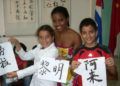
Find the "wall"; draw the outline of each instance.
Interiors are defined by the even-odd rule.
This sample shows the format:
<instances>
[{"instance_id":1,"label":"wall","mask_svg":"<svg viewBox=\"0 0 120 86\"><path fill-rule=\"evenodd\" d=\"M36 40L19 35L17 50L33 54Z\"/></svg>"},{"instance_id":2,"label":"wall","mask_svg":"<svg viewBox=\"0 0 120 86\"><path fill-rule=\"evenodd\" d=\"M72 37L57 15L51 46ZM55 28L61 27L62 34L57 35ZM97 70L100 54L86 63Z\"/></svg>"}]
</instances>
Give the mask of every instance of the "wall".
<instances>
[{"instance_id":1,"label":"wall","mask_svg":"<svg viewBox=\"0 0 120 86\"><path fill-rule=\"evenodd\" d=\"M23 43L27 46L27 50L33 49L32 48L33 46L37 44L37 40L35 36L16 36L16 37L19 41ZM3 42L5 42L9 40L9 37L1 37L0 39L0 43Z\"/></svg>"},{"instance_id":2,"label":"wall","mask_svg":"<svg viewBox=\"0 0 120 86\"><path fill-rule=\"evenodd\" d=\"M3 35L4 35L4 19L3 6L3 0L0 0L0 36Z\"/></svg>"},{"instance_id":3,"label":"wall","mask_svg":"<svg viewBox=\"0 0 120 86\"><path fill-rule=\"evenodd\" d=\"M79 29L78 28L81 20L86 17L93 17L94 13L93 15L94 7L94 1L96 0L71 0L71 4L72 2L71 7L71 27L78 32L79 32Z\"/></svg>"}]
</instances>

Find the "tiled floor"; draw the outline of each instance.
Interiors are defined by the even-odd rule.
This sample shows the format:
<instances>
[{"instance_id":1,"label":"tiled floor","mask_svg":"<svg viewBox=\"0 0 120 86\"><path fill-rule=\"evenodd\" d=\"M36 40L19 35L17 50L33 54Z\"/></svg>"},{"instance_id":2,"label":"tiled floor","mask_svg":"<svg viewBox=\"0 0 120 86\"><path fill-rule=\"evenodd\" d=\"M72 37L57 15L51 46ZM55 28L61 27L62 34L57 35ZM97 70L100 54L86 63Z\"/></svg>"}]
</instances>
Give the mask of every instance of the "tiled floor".
<instances>
[{"instance_id":1,"label":"tiled floor","mask_svg":"<svg viewBox=\"0 0 120 86\"><path fill-rule=\"evenodd\" d=\"M116 58L115 61L117 65L117 67L119 79L118 81L108 81L108 86L120 86L120 58Z\"/></svg>"}]
</instances>

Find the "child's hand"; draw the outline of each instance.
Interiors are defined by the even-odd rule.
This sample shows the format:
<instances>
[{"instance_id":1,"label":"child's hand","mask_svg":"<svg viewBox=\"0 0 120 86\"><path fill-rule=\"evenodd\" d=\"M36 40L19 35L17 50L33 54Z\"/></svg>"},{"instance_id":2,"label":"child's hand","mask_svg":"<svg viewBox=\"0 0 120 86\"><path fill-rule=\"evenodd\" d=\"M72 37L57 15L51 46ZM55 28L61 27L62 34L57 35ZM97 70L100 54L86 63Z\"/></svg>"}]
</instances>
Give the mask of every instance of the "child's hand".
<instances>
[{"instance_id":1,"label":"child's hand","mask_svg":"<svg viewBox=\"0 0 120 86\"><path fill-rule=\"evenodd\" d=\"M19 51L21 48L20 42L15 38L14 37L10 37L9 40L12 44L16 46L16 50Z\"/></svg>"},{"instance_id":2,"label":"child's hand","mask_svg":"<svg viewBox=\"0 0 120 86\"><path fill-rule=\"evenodd\" d=\"M19 42L16 38L12 37L10 37L9 40L12 44L16 45L20 43Z\"/></svg>"},{"instance_id":3,"label":"child's hand","mask_svg":"<svg viewBox=\"0 0 120 86\"><path fill-rule=\"evenodd\" d=\"M115 65L114 59L112 58L107 58L106 61L106 66L108 74L108 79L113 80L118 80L118 74L117 69Z\"/></svg>"},{"instance_id":4,"label":"child's hand","mask_svg":"<svg viewBox=\"0 0 120 86\"><path fill-rule=\"evenodd\" d=\"M73 70L77 68L80 64L80 62L76 61L72 61L71 65L71 69L73 69Z\"/></svg>"},{"instance_id":5,"label":"child's hand","mask_svg":"<svg viewBox=\"0 0 120 86\"><path fill-rule=\"evenodd\" d=\"M59 56L55 59L58 60L65 60L63 57Z\"/></svg>"},{"instance_id":6,"label":"child's hand","mask_svg":"<svg viewBox=\"0 0 120 86\"><path fill-rule=\"evenodd\" d=\"M114 66L114 62L113 58L109 57L111 58L107 58L106 61L106 65L109 67Z\"/></svg>"},{"instance_id":7,"label":"child's hand","mask_svg":"<svg viewBox=\"0 0 120 86\"><path fill-rule=\"evenodd\" d=\"M7 73L7 77L10 78L18 77L17 76L17 75L16 71L12 72Z\"/></svg>"}]
</instances>

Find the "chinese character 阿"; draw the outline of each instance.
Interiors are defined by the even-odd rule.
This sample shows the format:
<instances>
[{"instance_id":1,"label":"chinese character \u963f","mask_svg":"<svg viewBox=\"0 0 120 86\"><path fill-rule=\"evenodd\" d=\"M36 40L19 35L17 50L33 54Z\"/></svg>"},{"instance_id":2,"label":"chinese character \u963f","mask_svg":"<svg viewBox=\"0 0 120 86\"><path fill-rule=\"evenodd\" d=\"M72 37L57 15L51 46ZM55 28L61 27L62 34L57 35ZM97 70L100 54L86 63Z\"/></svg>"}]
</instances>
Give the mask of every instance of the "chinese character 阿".
<instances>
[{"instance_id":1,"label":"chinese character \u963f","mask_svg":"<svg viewBox=\"0 0 120 86\"><path fill-rule=\"evenodd\" d=\"M96 62L97 59L92 59L94 60L87 61L89 60L85 61L85 66L87 71L88 69L88 64L90 64L90 66L94 66L94 70L96 70L97 69Z\"/></svg>"},{"instance_id":2,"label":"chinese character \u963f","mask_svg":"<svg viewBox=\"0 0 120 86\"><path fill-rule=\"evenodd\" d=\"M0 67L3 68L4 68L8 65L10 65L10 63L4 58L0 58L0 64L1 66Z\"/></svg>"},{"instance_id":3,"label":"chinese character \u963f","mask_svg":"<svg viewBox=\"0 0 120 86\"><path fill-rule=\"evenodd\" d=\"M99 79L95 78L100 76L99 75L95 75L95 73L91 68L91 72L89 73L90 75L90 77L86 79L89 80L91 82L92 80L93 84L95 80L96 81L101 82L102 80L103 79Z\"/></svg>"},{"instance_id":4,"label":"chinese character \u963f","mask_svg":"<svg viewBox=\"0 0 120 86\"><path fill-rule=\"evenodd\" d=\"M39 68L40 72L38 72L42 75L46 74L46 72L50 72L50 71L47 67L49 66L49 62L43 60L41 64L42 66L43 67Z\"/></svg>"},{"instance_id":5,"label":"chinese character \u963f","mask_svg":"<svg viewBox=\"0 0 120 86\"><path fill-rule=\"evenodd\" d=\"M63 68L64 64L62 63L61 62L58 66L54 66L53 71L54 72L56 72L55 76L56 74L57 76L59 72L60 76L59 79L61 79Z\"/></svg>"}]
</instances>

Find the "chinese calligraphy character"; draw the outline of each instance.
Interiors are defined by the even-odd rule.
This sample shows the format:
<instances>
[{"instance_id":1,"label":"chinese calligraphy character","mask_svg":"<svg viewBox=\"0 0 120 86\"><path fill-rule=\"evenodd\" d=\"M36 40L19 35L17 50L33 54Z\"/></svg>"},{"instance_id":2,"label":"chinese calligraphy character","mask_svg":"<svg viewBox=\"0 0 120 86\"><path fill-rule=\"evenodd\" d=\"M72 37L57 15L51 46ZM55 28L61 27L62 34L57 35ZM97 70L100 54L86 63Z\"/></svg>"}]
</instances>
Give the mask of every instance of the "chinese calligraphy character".
<instances>
[{"instance_id":1,"label":"chinese calligraphy character","mask_svg":"<svg viewBox=\"0 0 120 86\"><path fill-rule=\"evenodd\" d=\"M67 1L65 0L60 0L60 1L65 3Z\"/></svg>"},{"instance_id":2,"label":"chinese calligraphy character","mask_svg":"<svg viewBox=\"0 0 120 86\"><path fill-rule=\"evenodd\" d=\"M91 82L92 80L93 84L95 80L96 81L101 82L102 80L103 79L99 79L95 78L100 76L99 75L95 75L95 73L91 68L91 72L89 73L90 75L90 77L86 79L89 80Z\"/></svg>"},{"instance_id":3,"label":"chinese calligraphy character","mask_svg":"<svg viewBox=\"0 0 120 86\"><path fill-rule=\"evenodd\" d=\"M58 2L54 1L53 3L54 7L58 6Z\"/></svg>"},{"instance_id":4,"label":"chinese calligraphy character","mask_svg":"<svg viewBox=\"0 0 120 86\"><path fill-rule=\"evenodd\" d=\"M56 75L59 73L60 75L59 79L61 79L63 68L64 64L62 63L61 62L58 66L54 66L53 71L54 72L56 72L55 76Z\"/></svg>"},{"instance_id":5,"label":"chinese calligraphy character","mask_svg":"<svg viewBox=\"0 0 120 86\"><path fill-rule=\"evenodd\" d=\"M97 68L96 60L98 59L94 59L89 61L87 61L89 60L85 61L85 66L87 71L88 69L88 64L90 64L90 66L94 66L94 70L98 69Z\"/></svg>"},{"instance_id":6,"label":"chinese calligraphy character","mask_svg":"<svg viewBox=\"0 0 120 86\"><path fill-rule=\"evenodd\" d=\"M46 74L46 72L50 72L50 71L47 67L49 66L49 62L43 60L41 64L42 66L40 69L39 67L40 71L39 73L42 75Z\"/></svg>"},{"instance_id":7,"label":"chinese calligraphy character","mask_svg":"<svg viewBox=\"0 0 120 86\"><path fill-rule=\"evenodd\" d=\"M4 55L4 51L5 49L1 47L3 46L0 46L0 56L3 55Z\"/></svg>"},{"instance_id":8,"label":"chinese calligraphy character","mask_svg":"<svg viewBox=\"0 0 120 86\"><path fill-rule=\"evenodd\" d=\"M20 2L18 1L14 2L16 3L15 7L16 5L16 20L20 20Z\"/></svg>"},{"instance_id":9,"label":"chinese calligraphy character","mask_svg":"<svg viewBox=\"0 0 120 86\"><path fill-rule=\"evenodd\" d=\"M4 68L8 65L10 65L10 63L4 58L0 58L0 64L1 66L0 67L3 68Z\"/></svg>"},{"instance_id":10,"label":"chinese calligraphy character","mask_svg":"<svg viewBox=\"0 0 120 86\"><path fill-rule=\"evenodd\" d=\"M30 3L33 3L35 1L31 0L30 1Z\"/></svg>"},{"instance_id":11,"label":"chinese calligraphy character","mask_svg":"<svg viewBox=\"0 0 120 86\"><path fill-rule=\"evenodd\" d=\"M66 0L60 0L62 4L63 7L66 2Z\"/></svg>"},{"instance_id":12,"label":"chinese calligraphy character","mask_svg":"<svg viewBox=\"0 0 120 86\"><path fill-rule=\"evenodd\" d=\"M92 70L97 70L97 62L96 64L97 59L95 59L88 61L89 60L84 61L85 63L85 68L88 72L88 67L92 66L94 68L92 69L91 67L91 70L89 74L90 74L90 77L86 79L88 80L89 80L89 81L94 83L94 81L96 81L101 82L102 80L103 79L98 79L96 78L100 76L99 75L95 75L95 71Z\"/></svg>"}]
</instances>

